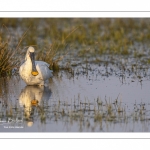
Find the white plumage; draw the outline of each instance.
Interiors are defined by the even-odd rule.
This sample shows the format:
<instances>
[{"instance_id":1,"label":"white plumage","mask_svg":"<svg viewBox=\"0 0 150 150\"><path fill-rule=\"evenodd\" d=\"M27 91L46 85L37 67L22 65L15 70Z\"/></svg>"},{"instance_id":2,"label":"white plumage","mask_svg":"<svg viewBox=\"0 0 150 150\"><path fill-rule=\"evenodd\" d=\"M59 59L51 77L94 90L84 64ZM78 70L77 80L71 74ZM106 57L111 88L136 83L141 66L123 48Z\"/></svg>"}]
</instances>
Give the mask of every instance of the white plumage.
<instances>
[{"instance_id":1,"label":"white plumage","mask_svg":"<svg viewBox=\"0 0 150 150\"><path fill-rule=\"evenodd\" d=\"M52 70L49 69L49 64L45 62L41 61L35 61L34 58L34 49L33 47L29 47L26 54L25 58L25 62L20 66L19 73L21 77L27 85L43 85L47 82L50 77L52 77Z\"/></svg>"}]
</instances>

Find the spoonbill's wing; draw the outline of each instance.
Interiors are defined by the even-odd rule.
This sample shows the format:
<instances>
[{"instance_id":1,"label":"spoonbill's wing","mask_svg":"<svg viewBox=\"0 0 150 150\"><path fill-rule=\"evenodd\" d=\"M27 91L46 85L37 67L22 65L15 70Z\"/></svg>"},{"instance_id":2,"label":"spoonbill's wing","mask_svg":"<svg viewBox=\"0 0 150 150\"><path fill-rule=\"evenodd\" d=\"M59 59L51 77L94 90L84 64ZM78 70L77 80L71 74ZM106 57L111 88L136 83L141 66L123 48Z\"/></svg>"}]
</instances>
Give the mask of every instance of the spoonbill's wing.
<instances>
[{"instance_id":1,"label":"spoonbill's wing","mask_svg":"<svg viewBox=\"0 0 150 150\"><path fill-rule=\"evenodd\" d=\"M49 69L49 65L50 66L48 63L41 61L35 61L36 68L39 73L39 74L41 77L41 78L45 80L50 78L51 76L52 78L52 73L53 71Z\"/></svg>"}]
</instances>

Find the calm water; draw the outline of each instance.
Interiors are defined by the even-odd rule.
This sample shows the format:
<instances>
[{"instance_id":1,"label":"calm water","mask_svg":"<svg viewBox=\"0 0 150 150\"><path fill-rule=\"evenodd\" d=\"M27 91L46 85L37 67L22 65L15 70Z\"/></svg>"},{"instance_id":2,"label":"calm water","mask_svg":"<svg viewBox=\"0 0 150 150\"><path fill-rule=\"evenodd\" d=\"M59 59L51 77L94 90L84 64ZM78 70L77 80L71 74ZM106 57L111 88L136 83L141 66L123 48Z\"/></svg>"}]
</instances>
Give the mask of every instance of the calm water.
<instances>
[{"instance_id":1,"label":"calm water","mask_svg":"<svg viewBox=\"0 0 150 150\"><path fill-rule=\"evenodd\" d=\"M86 71L83 69L79 69L73 74L66 71L60 71L54 75L47 87L30 86L26 86L19 76L15 76L9 79L1 79L0 96L0 131L3 132L146 132L150 131L150 116L149 112L150 108L150 91L149 93L150 81L148 75L139 79L132 75L124 74L125 77L119 76L115 73L109 74L112 72L111 67L107 67L107 70L104 66L93 65L91 70ZM35 105L30 104L32 100L37 100L39 104ZM147 75L150 70L146 70Z\"/></svg>"}]
</instances>

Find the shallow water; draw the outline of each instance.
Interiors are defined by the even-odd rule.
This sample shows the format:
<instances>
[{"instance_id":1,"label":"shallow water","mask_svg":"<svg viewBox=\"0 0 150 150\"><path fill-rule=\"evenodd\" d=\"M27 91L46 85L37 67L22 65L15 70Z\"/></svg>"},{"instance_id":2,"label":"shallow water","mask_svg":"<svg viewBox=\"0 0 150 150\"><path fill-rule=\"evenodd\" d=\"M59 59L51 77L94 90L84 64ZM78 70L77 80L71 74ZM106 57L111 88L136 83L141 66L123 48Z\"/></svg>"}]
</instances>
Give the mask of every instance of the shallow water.
<instances>
[{"instance_id":1,"label":"shallow water","mask_svg":"<svg viewBox=\"0 0 150 150\"><path fill-rule=\"evenodd\" d=\"M142 77L142 81L135 77L126 75L124 77L113 74L109 75L110 73L106 75L106 69L109 73L109 67L106 68L102 66L92 65L92 69L86 70L78 68L78 70L72 74L67 71L61 70L57 73L55 73L52 79L50 79L48 87L26 86L19 76L15 76L9 79L5 78L1 79L0 108L0 131L3 132L146 132L150 131L150 116L149 112L150 108L150 104L149 100L150 94L149 90L150 82L148 76ZM31 104L32 99L39 102L36 104ZM103 76L99 73L103 71ZM146 73L148 74L148 69Z\"/></svg>"}]
</instances>

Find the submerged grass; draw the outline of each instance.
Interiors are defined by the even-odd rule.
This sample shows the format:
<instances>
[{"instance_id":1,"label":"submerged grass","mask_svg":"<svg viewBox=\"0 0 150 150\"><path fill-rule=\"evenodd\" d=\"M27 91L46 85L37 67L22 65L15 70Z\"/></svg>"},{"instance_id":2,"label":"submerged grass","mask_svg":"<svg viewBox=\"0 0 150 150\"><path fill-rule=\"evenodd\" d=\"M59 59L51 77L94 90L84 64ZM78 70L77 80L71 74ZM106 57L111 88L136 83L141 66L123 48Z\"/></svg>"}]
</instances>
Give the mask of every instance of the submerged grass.
<instances>
[{"instance_id":1,"label":"submerged grass","mask_svg":"<svg viewBox=\"0 0 150 150\"><path fill-rule=\"evenodd\" d=\"M87 99L84 100L79 97L78 98L76 97L73 103L71 100L70 102L66 101L53 101L49 104L45 103L37 107L33 106L29 111L28 106L21 107L17 106L16 105L11 103L13 101L8 101L5 103L0 103L0 118L1 120L16 119L20 115L22 122L23 123L27 122L27 124L32 123L33 125L34 121L32 120L40 120L42 125L43 124L47 124L49 121L55 123L57 122L66 120L65 122L72 125L73 123L84 126L83 130L84 129L86 128L85 123L86 121L87 123L87 127L92 127L92 125L100 125L102 122L103 126L105 123L119 124L121 125L122 123L129 124L132 122L135 123L136 121L140 121L145 123L148 121L149 123L149 104L142 103L138 104L133 104L134 110L132 107L131 111L126 104L122 102L118 102L115 100L111 102L111 101L105 99L105 101L101 101L102 103L95 102L93 101L89 103L87 103ZM104 126L102 127L105 128Z\"/></svg>"},{"instance_id":2,"label":"submerged grass","mask_svg":"<svg viewBox=\"0 0 150 150\"><path fill-rule=\"evenodd\" d=\"M19 19L15 18L13 19L9 19L5 18L7 19L0 19L2 23L5 23L5 25L11 28L16 29L18 25L21 27L22 31L28 27L29 26L31 26L31 30L28 34L28 36L24 42L24 44L28 45L32 44L36 45L38 44L42 44L43 41L47 40L52 42L57 39L57 42L62 42L67 36L69 31L71 33L73 27L78 26L79 30L73 34L69 35L69 38L67 39L67 43L72 43L75 47L79 48L80 46L85 47L96 45L100 48L98 51L102 50L106 52L112 49L108 47L111 45L115 45L115 46L119 45L118 49L114 49L119 53L122 51L120 48L125 45L130 46L135 42L141 42L148 41L150 38L149 29L150 31L149 24L150 20L149 19L145 19L139 18L140 19L128 18L123 18L125 19L117 18L111 18L113 19L107 18L108 19L102 18L66 18L39 18Z\"/></svg>"}]
</instances>

